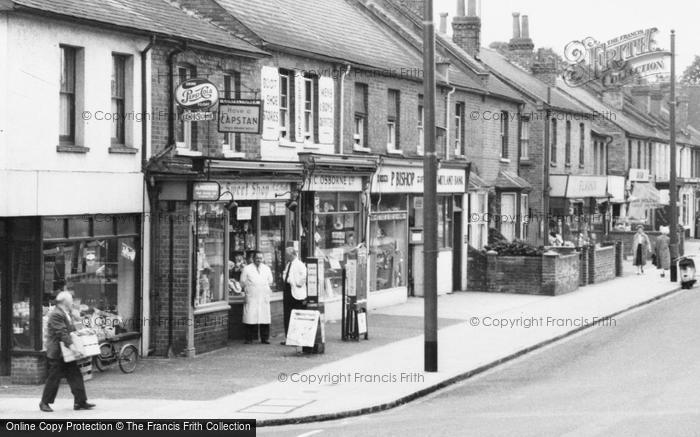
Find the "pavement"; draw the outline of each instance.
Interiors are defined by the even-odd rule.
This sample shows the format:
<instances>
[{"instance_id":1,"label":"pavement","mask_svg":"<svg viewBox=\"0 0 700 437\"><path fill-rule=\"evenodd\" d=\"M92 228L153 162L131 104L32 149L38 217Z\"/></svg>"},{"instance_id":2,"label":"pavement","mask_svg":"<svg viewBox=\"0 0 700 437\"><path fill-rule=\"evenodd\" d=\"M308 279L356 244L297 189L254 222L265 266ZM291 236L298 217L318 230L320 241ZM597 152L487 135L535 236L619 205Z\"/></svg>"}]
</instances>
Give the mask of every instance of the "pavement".
<instances>
[{"instance_id":1,"label":"pavement","mask_svg":"<svg viewBox=\"0 0 700 437\"><path fill-rule=\"evenodd\" d=\"M631 264L625 263L625 277L599 284L589 285L567 295L551 297L481 293L456 293L439 299L439 373L423 373L422 299L410 299L407 304L372 311L369 318L370 340L346 343L338 341L338 324L330 325L326 354L317 356L302 355L284 346L242 345L234 344L225 349L190 360L144 360L134 374L124 375L115 370L99 375L87 383L90 400L98 404L96 410L73 412L68 387L62 387L51 417L91 419L126 418L255 418L260 426L328 420L386 410L418 398L465 379L588 328L610 326L620 314L678 292L679 285L661 277L652 266L641 276L634 275ZM36 407L41 387L10 386L0 389L0 418L46 418ZM698 253L700 242L688 242L685 253Z\"/></svg>"},{"instance_id":2,"label":"pavement","mask_svg":"<svg viewBox=\"0 0 700 437\"><path fill-rule=\"evenodd\" d=\"M700 332L697 328L700 311L700 289L678 292L655 303L616 317L614 325L590 329L405 405L375 414L344 418L339 420L259 428L258 436L292 437L307 436L321 437L372 436L516 436L520 437L567 436L675 436L700 436L700 347Z\"/></svg>"}]
</instances>

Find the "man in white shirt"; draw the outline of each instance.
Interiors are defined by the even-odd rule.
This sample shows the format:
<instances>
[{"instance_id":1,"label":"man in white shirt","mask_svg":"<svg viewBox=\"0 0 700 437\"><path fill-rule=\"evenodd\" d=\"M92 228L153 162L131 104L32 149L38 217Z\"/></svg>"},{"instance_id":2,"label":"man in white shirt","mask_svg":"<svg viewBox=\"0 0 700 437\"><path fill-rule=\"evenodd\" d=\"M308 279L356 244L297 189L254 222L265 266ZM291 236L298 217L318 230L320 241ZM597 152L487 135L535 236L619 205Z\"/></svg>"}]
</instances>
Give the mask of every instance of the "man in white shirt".
<instances>
[{"instance_id":1,"label":"man in white shirt","mask_svg":"<svg viewBox=\"0 0 700 437\"><path fill-rule=\"evenodd\" d=\"M262 344L269 344L270 327L271 319L270 301L271 293L271 286L274 282L272 273L269 267L263 264L263 254L257 251L254 256L254 262L248 265L242 270L240 283L245 293L245 301L243 311L243 322L246 326L245 344L250 344L258 338L258 330Z\"/></svg>"},{"instance_id":2,"label":"man in white shirt","mask_svg":"<svg viewBox=\"0 0 700 437\"><path fill-rule=\"evenodd\" d=\"M284 319L285 335L288 331L292 309L305 309L305 300L307 297L307 270L303 262L299 259L297 250L293 247L287 247L286 252L288 262L283 274L284 280L283 302L284 312Z\"/></svg>"}]
</instances>

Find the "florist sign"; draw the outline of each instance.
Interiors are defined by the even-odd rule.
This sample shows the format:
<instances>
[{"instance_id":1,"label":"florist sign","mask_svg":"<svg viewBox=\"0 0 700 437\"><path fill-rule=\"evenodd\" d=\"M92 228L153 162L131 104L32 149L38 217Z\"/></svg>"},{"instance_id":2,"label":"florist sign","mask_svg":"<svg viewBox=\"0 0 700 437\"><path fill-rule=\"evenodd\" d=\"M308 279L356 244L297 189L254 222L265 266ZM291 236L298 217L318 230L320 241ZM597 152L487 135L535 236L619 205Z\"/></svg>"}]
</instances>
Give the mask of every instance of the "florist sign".
<instances>
[{"instance_id":1,"label":"florist sign","mask_svg":"<svg viewBox=\"0 0 700 437\"><path fill-rule=\"evenodd\" d=\"M564 72L564 80L571 86L581 86L590 82L599 81L604 87L618 86L630 82L639 77L663 73L666 69L666 59L670 53L657 47L655 37L658 32L658 28L650 28L629 33L609 40L605 42L600 42L590 37L577 41L573 41L565 46L565 57L568 64Z\"/></svg>"}]
</instances>

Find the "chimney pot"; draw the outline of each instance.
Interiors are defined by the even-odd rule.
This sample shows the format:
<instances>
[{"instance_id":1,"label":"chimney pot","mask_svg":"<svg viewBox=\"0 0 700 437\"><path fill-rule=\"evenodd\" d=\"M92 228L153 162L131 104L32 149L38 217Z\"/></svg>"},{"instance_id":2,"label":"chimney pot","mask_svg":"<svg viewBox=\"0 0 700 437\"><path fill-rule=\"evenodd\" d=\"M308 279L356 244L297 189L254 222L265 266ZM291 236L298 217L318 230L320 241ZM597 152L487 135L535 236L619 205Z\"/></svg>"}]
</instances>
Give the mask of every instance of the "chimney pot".
<instances>
[{"instance_id":1,"label":"chimney pot","mask_svg":"<svg viewBox=\"0 0 700 437\"><path fill-rule=\"evenodd\" d=\"M524 39L528 39L530 38L529 33L529 20L528 15L523 15L521 19L521 37Z\"/></svg>"},{"instance_id":2,"label":"chimney pot","mask_svg":"<svg viewBox=\"0 0 700 437\"><path fill-rule=\"evenodd\" d=\"M456 16L459 17L464 17L465 15L465 0L458 0L457 5L457 12Z\"/></svg>"},{"instance_id":3,"label":"chimney pot","mask_svg":"<svg viewBox=\"0 0 700 437\"><path fill-rule=\"evenodd\" d=\"M520 39L521 35L520 24L520 13L518 12L514 12L512 13L513 19L513 39Z\"/></svg>"},{"instance_id":4,"label":"chimney pot","mask_svg":"<svg viewBox=\"0 0 700 437\"><path fill-rule=\"evenodd\" d=\"M439 33L443 35L447 33L447 21L448 13L444 12L440 14Z\"/></svg>"},{"instance_id":5,"label":"chimney pot","mask_svg":"<svg viewBox=\"0 0 700 437\"><path fill-rule=\"evenodd\" d=\"M473 17L477 16L476 11L476 0L468 0L468 16Z\"/></svg>"}]
</instances>

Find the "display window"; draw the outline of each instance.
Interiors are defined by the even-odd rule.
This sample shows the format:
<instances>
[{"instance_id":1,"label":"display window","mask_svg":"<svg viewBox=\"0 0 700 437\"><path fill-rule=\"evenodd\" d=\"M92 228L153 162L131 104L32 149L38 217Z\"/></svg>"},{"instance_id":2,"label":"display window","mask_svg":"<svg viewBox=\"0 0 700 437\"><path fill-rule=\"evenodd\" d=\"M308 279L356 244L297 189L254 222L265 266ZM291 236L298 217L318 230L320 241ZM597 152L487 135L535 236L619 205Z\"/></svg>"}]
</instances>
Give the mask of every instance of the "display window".
<instances>
[{"instance_id":1,"label":"display window","mask_svg":"<svg viewBox=\"0 0 700 437\"><path fill-rule=\"evenodd\" d=\"M314 256L323 261L324 269L324 283L320 300L328 300L339 298L342 293L342 270L346 263L350 254L356 249L359 243L360 215L359 193L318 192L313 194L313 227L312 236L314 244Z\"/></svg>"},{"instance_id":2,"label":"display window","mask_svg":"<svg viewBox=\"0 0 700 437\"><path fill-rule=\"evenodd\" d=\"M226 214L224 204L218 203L197 203L197 215L196 236L197 246L196 263L197 273L195 299L195 307L225 300L224 290L226 265L225 244Z\"/></svg>"},{"instance_id":3,"label":"display window","mask_svg":"<svg viewBox=\"0 0 700 437\"><path fill-rule=\"evenodd\" d=\"M452 248L454 202L455 204L454 196L444 196L442 195L437 197L437 205L438 221L437 225L438 239L438 248L443 249ZM423 228L423 218L424 200L423 196L413 196L411 199L411 205L409 217L409 225L413 228Z\"/></svg>"},{"instance_id":4,"label":"display window","mask_svg":"<svg viewBox=\"0 0 700 437\"><path fill-rule=\"evenodd\" d=\"M406 195L393 194L395 195L372 195L372 211L370 215L370 236L369 240L370 270L370 291L379 291L406 286L408 223L408 200Z\"/></svg>"},{"instance_id":5,"label":"display window","mask_svg":"<svg viewBox=\"0 0 700 437\"><path fill-rule=\"evenodd\" d=\"M284 246L288 236L287 217L287 209L284 201L241 201L231 213L229 231L229 298L242 297L239 281L241 272L245 265L252 263L254 253L259 250L263 255L263 261L271 270L274 278L273 291L279 292L283 291L283 273L285 265L285 255Z\"/></svg>"},{"instance_id":6,"label":"display window","mask_svg":"<svg viewBox=\"0 0 700 437\"><path fill-rule=\"evenodd\" d=\"M44 240L42 253L43 303L44 327L51 309L53 300L60 291L68 290L74 295L74 314L84 326L95 330L99 338L106 338L126 332L139 332L140 326L137 315L138 301L137 295L139 239L137 232L140 217L136 215L126 216L99 216L75 218L46 218L42 222ZM125 226L118 223L134 222Z\"/></svg>"}]
</instances>

